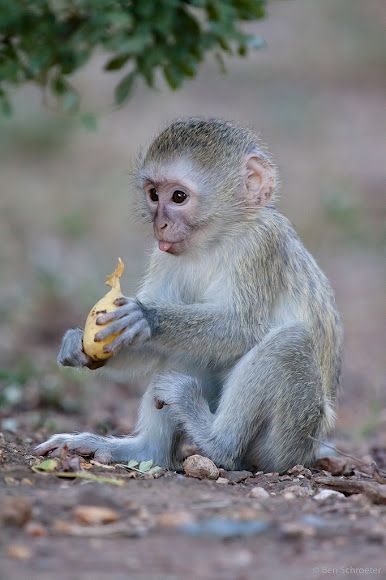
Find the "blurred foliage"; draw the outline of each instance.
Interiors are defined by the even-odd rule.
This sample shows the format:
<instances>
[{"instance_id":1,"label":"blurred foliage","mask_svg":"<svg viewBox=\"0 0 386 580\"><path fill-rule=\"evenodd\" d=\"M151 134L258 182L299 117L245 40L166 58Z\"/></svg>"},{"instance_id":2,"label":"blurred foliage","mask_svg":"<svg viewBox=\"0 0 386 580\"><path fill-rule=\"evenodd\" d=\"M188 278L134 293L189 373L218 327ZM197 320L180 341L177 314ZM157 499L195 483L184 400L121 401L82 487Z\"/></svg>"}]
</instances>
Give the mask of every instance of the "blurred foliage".
<instances>
[{"instance_id":1,"label":"blurred foliage","mask_svg":"<svg viewBox=\"0 0 386 580\"><path fill-rule=\"evenodd\" d=\"M0 106L4 115L11 114L10 86L20 86L31 80L43 88L46 94L54 95L64 113L79 110L80 96L69 80L70 76L83 66L97 49L110 55L104 67L105 71L125 71L115 89L115 103L120 106L127 100L137 79L141 76L149 87L155 88L157 71L161 71L171 89L178 89L186 78L195 77L206 53L212 51L223 68L223 54L246 55L249 48L259 48L265 43L261 38L243 32L239 27L239 22L255 20L264 17L267 0L165 0L155 2L151 0L20 0L0 0ZM88 112L84 117L84 123L91 128L95 121Z\"/></svg>"},{"instance_id":2,"label":"blurred foliage","mask_svg":"<svg viewBox=\"0 0 386 580\"><path fill-rule=\"evenodd\" d=\"M366 218L363 206L355 204L349 196L342 192L334 191L325 196L324 201L324 210L327 220L335 225L340 233L345 239L351 243L357 243L363 246L374 247L378 246L382 247L385 243L385 230L382 215L379 225L374 217L369 223Z\"/></svg>"}]
</instances>

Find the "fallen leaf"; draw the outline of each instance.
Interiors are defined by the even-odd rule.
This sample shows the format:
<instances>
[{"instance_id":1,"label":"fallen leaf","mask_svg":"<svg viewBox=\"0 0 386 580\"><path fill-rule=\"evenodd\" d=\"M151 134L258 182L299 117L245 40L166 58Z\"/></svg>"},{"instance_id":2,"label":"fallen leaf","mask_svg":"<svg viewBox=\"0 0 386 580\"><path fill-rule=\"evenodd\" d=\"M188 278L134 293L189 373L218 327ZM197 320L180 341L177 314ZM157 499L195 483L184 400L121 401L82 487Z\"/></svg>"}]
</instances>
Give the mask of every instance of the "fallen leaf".
<instances>
[{"instance_id":1,"label":"fallen leaf","mask_svg":"<svg viewBox=\"0 0 386 580\"><path fill-rule=\"evenodd\" d=\"M32 471L37 472L43 472L50 473L54 472L57 468L59 464L59 460L54 458L50 458L45 460L44 460L40 463L31 467Z\"/></svg>"},{"instance_id":2,"label":"fallen leaf","mask_svg":"<svg viewBox=\"0 0 386 580\"><path fill-rule=\"evenodd\" d=\"M152 467L153 465L153 461L151 460L147 461L141 461L138 468L139 470L140 471L144 473L148 472Z\"/></svg>"},{"instance_id":3,"label":"fallen leaf","mask_svg":"<svg viewBox=\"0 0 386 580\"><path fill-rule=\"evenodd\" d=\"M113 485L120 486L124 485L124 481L125 480L106 476L100 476L92 473L86 472L56 472L55 475L60 478L76 478L83 479L100 483L107 483Z\"/></svg>"}]
</instances>

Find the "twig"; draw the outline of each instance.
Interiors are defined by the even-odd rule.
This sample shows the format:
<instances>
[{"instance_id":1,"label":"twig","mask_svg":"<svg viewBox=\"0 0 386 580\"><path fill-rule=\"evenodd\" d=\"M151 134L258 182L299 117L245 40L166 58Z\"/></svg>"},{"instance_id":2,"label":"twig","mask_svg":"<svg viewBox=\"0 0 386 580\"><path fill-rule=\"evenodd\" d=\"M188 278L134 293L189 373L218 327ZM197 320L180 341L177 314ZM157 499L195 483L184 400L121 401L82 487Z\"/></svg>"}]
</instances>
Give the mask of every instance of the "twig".
<instances>
[{"instance_id":1,"label":"twig","mask_svg":"<svg viewBox=\"0 0 386 580\"><path fill-rule=\"evenodd\" d=\"M346 479L330 476L332 477L315 477L314 481L319 484L335 490L341 492L349 494L363 493L368 497L376 504L386 504L386 488L378 483L352 479Z\"/></svg>"},{"instance_id":2,"label":"twig","mask_svg":"<svg viewBox=\"0 0 386 580\"><path fill-rule=\"evenodd\" d=\"M371 475L378 483L382 484L386 484L386 474L383 469L382 471L379 467L375 461L368 463L352 455L345 452L333 444L329 444L314 437L310 435L308 435L309 438L333 450L338 454L342 456L346 457L354 461L357 465L366 467L371 468Z\"/></svg>"}]
</instances>

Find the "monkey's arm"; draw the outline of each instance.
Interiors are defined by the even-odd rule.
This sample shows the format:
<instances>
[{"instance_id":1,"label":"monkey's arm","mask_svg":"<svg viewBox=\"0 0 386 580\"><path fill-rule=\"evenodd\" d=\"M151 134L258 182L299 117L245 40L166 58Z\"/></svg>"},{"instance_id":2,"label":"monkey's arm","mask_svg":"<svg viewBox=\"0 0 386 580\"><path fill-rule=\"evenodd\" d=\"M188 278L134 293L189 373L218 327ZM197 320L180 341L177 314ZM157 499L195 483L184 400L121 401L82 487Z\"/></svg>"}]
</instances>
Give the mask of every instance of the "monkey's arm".
<instances>
[{"instance_id":1,"label":"monkey's arm","mask_svg":"<svg viewBox=\"0 0 386 580\"><path fill-rule=\"evenodd\" d=\"M101 315L98 319L99 324L111 323L99 332L96 337L100 340L118 332L122 332L112 343L104 348L114 352L124 346L146 342L158 347L176 352L186 352L193 356L210 361L220 362L239 357L256 343L259 325L255 325L252 331L246 332L246 325L242 323L242 318L235 310L231 312L215 305L198 303L185 305L181 304L171 305L163 303L159 304L151 303L146 304L131 298L120 298L115 303L121 307L113 312ZM138 329L141 329L141 334L138 338Z\"/></svg>"}]
</instances>

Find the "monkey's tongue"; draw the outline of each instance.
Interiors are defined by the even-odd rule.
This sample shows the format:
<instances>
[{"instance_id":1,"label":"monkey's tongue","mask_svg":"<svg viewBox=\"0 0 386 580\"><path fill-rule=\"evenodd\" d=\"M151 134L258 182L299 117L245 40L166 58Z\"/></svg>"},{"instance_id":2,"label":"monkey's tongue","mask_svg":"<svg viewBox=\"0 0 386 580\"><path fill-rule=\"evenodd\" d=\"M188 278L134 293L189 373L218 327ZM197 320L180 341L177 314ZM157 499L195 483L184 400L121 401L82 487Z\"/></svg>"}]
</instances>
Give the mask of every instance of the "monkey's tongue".
<instances>
[{"instance_id":1,"label":"monkey's tongue","mask_svg":"<svg viewBox=\"0 0 386 580\"><path fill-rule=\"evenodd\" d=\"M172 243L170 242L159 241L159 249L162 251L166 252L172 247Z\"/></svg>"}]
</instances>

